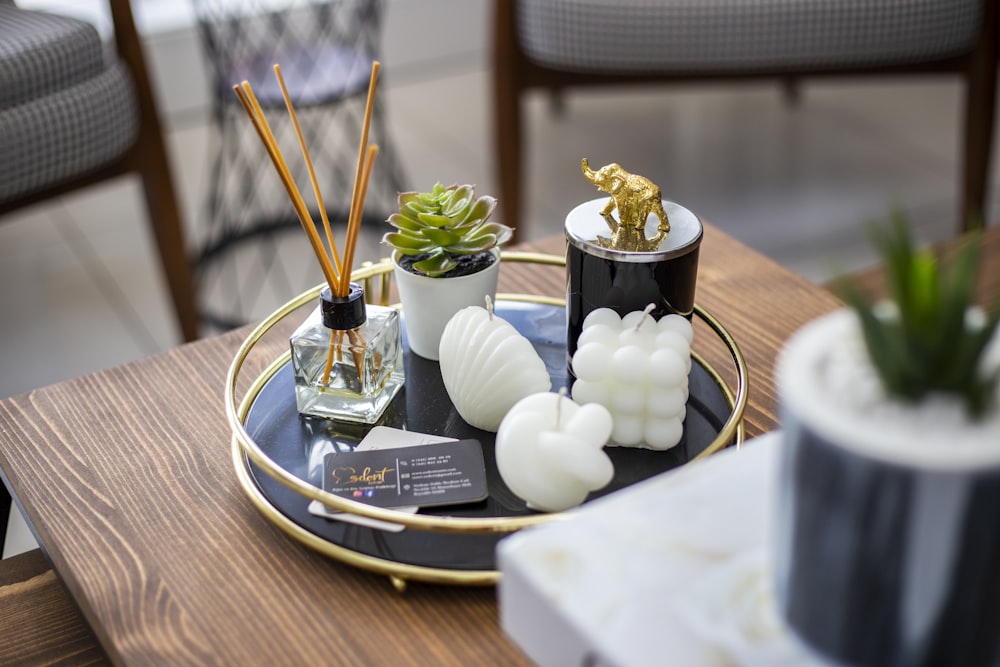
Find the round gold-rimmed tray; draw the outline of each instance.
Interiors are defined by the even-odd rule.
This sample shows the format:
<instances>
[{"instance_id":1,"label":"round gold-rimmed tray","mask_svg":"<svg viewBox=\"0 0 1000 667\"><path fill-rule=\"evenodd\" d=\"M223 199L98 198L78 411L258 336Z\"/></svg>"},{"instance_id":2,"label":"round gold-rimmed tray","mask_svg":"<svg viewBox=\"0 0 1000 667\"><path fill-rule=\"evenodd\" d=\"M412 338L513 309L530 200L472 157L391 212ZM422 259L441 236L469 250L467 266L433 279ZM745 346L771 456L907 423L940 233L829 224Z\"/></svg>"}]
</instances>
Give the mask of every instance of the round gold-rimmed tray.
<instances>
[{"instance_id":1,"label":"round gold-rimmed tray","mask_svg":"<svg viewBox=\"0 0 1000 667\"><path fill-rule=\"evenodd\" d=\"M330 422L297 416L291 389L287 353L278 357L256 379L237 406L236 389L244 362L264 335L294 311L315 301L319 286L289 302L262 323L247 338L234 359L226 383L226 408L233 434L232 453L238 479L245 492L264 515L292 537L329 556L361 568L389 575L398 586L406 580L479 585L495 583L498 573L493 569L492 548L498 539L521 528L557 518L563 515L531 513L515 506L492 461L492 434L474 430L454 415L446 414L437 430L427 419L413 418L407 428L457 437L477 437L484 445L488 470L493 464L491 494L499 496L496 503L476 511L410 514L371 506L326 493L311 481L298 458L309 458L288 441L297 439L296 430L316 434L319 440L340 439L355 443L361 438L356 427L335 427L332 435L316 424ZM717 373L696 354L691 379L692 400L685 438L691 442L671 453L613 448L623 456L651 458L615 461L626 473L615 489L743 440L742 416L746 403L746 366L734 340L718 321L696 306L696 313L728 348L736 367L737 386L734 394ZM525 333L546 360L556 388L565 384L565 313L560 299L523 295L498 295L498 312ZM430 540L431 557L418 553L412 558L396 536L374 529L304 516L304 509L313 499L339 511L399 524L414 536L409 542ZM392 264L386 261L357 270L351 278L366 282L366 293L387 303ZM436 364L408 354L407 381L436 374ZM529 253L504 253L503 261L563 265L563 258ZM437 375L437 386L424 384L413 395L445 394L435 402L453 411ZM439 564L437 552L475 552L467 563L444 558ZM688 438L689 423L692 429L704 420L699 432ZM262 432L258 411L268 425ZM406 401L412 415L416 414L410 400ZM701 393L711 400L702 406ZM337 524L332 533L323 526ZM476 433L457 432L463 427Z\"/></svg>"}]
</instances>

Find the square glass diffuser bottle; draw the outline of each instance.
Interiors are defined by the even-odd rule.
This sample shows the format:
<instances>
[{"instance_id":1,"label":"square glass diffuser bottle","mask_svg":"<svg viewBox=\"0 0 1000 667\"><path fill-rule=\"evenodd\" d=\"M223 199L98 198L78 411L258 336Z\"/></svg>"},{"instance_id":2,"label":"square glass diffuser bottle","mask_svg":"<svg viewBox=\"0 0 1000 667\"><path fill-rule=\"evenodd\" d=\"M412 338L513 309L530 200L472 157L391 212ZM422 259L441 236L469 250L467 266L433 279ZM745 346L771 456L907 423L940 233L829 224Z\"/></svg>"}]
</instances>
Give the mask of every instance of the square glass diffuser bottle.
<instances>
[{"instance_id":1,"label":"square glass diffuser bottle","mask_svg":"<svg viewBox=\"0 0 1000 667\"><path fill-rule=\"evenodd\" d=\"M320 294L320 303L290 338L297 408L300 413L337 420L365 423L376 423L404 383L404 367L400 316L398 310L364 303L364 291L359 285L352 283L348 297L333 296L328 288Z\"/></svg>"}]
</instances>

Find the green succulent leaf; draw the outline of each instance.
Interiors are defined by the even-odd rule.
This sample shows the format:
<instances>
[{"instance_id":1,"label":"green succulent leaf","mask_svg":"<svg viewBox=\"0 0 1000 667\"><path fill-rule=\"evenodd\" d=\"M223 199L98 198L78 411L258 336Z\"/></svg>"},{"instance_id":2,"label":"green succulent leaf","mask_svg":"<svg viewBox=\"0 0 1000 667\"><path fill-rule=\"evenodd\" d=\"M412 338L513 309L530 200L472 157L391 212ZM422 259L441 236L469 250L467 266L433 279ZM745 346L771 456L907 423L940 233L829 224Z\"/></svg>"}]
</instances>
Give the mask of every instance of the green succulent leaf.
<instances>
[{"instance_id":1,"label":"green succulent leaf","mask_svg":"<svg viewBox=\"0 0 1000 667\"><path fill-rule=\"evenodd\" d=\"M400 213L393 213L387 220L388 223L398 229L414 232L420 232L422 228L419 222Z\"/></svg>"},{"instance_id":2,"label":"green succulent leaf","mask_svg":"<svg viewBox=\"0 0 1000 667\"><path fill-rule=\"evenodd\" d=\"M471 235L475 238L481 235L490 235L494 237L494 245L501 245L509 241L512 237L513 231L510 227L497 223L486 223L479 228L475 233Z\"/></svg>"},{"instance_id":3,"label":"green succulent leaf","mask_svg":"<svg viewBox=\"0 0 1000 667\"><path fill-rule=\"evenodd\" d=\"M416 223L419 221L419 215L428 213L432 214L436 213L436 208L432 205L423 202L418 199L408 201L399 206L399 214Z\"/></svg>"},{"instance_id":4,"label":"green succulent leaf","mask_svg":"<svg viewBox=\"0 0 1000 667\"><path fill-rule=\"evenodd\" d=\"M411 192L403 192L398 194L397 199L398 206L402 208L416 202L420 202L422 194L411 190Z\"/></svg>"},{"instance_id":5,"label":"green succulent leaf","mask_svg":"<svg viewBox=\"0 0 1000 667\"><path fill-rule=\"evenodd\" d=\"M384 235L382 239L382 243L389 245L405 254L420 254L433 251L436 247L430 240L422 238L416 238L405 234L389 232Z\"/></svg>"},{"instance_id":6,"label":"green succulent leaf","mask_svg":"<svg viewBox=\"0 0 1000 667\"><path fill-rule=\"evenodd\" d=\"M423 224L433 228L447 228L452 221L452 219L445 215L430 213L419 213L417 219Z\"/></svg>"},{"instance_id":7,"label":"green succulent leaf","mask_svg":"<svg viewBox=\"0 0 1000 667\"><path fill-rule=\"evenodd\" d=\"M449 247L462 241L462 235L453 231L449 231L445 229L427 229L422 232L432 243L443 248Z\"/></svg>"},{"instance_id":8,"label":"green succulent leaf","mask_svg":"<svg viewBox=\"0 0 1000 667\"><path fill-rule=\"evenodd\" d=\"M464 210L468 207L474 195L473 188L468 185L463 185L450 193L447 199L443 202L442 213L447 216L454 218L460 216Z\"/></svg>"},{"instance_id":9,"label":"green succulent leaf","mask_svg":"<svg viewBox=\"0 0 1000 667\"><path fill-rule=\"evenodd\" d=\"M514 231L509 227L489 220L497 204L497 199L486 195L476 197L474 186L466 184L446 187L437 182L430 192L406 192L397 194L398 211L389 216L388 223L399 231L383 236L383 242L408 255L431 253L431 256L416 263L414 267L422 271L420 264L428 268L427 274L438 276L454 267L453 255L464 255L487 251L511 240Z\"/></svg>"},{"instance_id":10,"label":"green succulent leaf","mask_svg":"<svg viewBox=\"0 0 1000 667\"><path fill-rule=\"evenodd\" d=\"M456 262L446 253L439 253L413 264L414 268L431 277L438 277L446 273L456 266Z\"/></svg>"},{"instance_id":11,"label":"green succulent leaf","mask_svg":"<svg viewBox=\"0 0 1000 667\"><path fill-rule=\"evenodd\" d=\"M496 245L493 241L493 237L472 241L465 241L448 247L448 251L453 254L460 255L467 255L476 254L487 251Z\"/></svg>"},{"instance_id":12,"label":"green succulent leaf","mask_svg":"<svg viewBox=\"0 0 1000 667\"><path fill-rule=\"evenodd\" d=\"M492 214L497 204L497 200L489 196L482 196L472 206L467 216L467 220L473 220L478 222L487 220Z\"/></svg>"}]
</instances>

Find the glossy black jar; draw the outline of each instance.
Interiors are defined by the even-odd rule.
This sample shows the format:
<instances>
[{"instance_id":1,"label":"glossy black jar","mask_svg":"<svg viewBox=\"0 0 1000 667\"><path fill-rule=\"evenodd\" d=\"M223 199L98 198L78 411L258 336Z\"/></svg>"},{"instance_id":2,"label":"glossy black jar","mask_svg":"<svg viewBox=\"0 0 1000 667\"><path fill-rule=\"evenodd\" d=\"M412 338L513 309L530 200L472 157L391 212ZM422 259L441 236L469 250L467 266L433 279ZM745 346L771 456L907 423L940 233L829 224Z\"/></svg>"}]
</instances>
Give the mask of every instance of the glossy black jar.
<instances>
[{"instance_id":1,"label":"glossy black jar","mask_svg":"<svg viewBox=\"0 0 1000 667\"><path fill-rule=\"evenodd\" d=\"M609 224L601 213L609 198L599 198L579 205L567 215L564 231L568 242L567 257L567 310L568 322L567 351L570 356L574 353L584 319L593 310L603 307L611 308L621 315L644 309L651 303L656 304L652 314L655 319L673 313L689 317L693 312L699 250L703 232L701 221L691 211L672 202L662 201L670 223L670 232L658 243L647 243L647 248L640 251L609 247L612 234ZM650 240L657 238L659 221L651 215L646 222L645 239Z\"/></svg>"}]
</instances>

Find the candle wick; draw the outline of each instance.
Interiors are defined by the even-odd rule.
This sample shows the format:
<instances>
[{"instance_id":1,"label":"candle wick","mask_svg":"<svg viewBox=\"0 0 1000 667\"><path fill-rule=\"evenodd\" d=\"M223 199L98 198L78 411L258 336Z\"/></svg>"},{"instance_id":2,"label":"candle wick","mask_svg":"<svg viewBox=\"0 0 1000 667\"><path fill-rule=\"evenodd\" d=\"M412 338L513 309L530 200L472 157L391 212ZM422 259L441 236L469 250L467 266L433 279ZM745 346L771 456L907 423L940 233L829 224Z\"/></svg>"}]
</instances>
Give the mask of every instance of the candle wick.
<instances>
[{"instance_id":1,"label":"candle wick","mask_svg":"<svg viewBox=\"0 0 1000 667\"><path fill-rule=\"evenodd\" d=\"M639 320L635 327L635 331L638 332L645 319L650 316L650 314L655 307L655 303L649 303L643 311L643 317L639 318Z\"/></svg>"},{"instance_id":2,"label":"candle wick","mask_svg":"<svg viewBox=\"0 0 1000 667\"><path fill-rule=\"evenodd\" d=\"M486 307L490 320L492 320L494 313L492 300L490 296L486 295L485 297Z\"/></svg>"}]
</instances>

